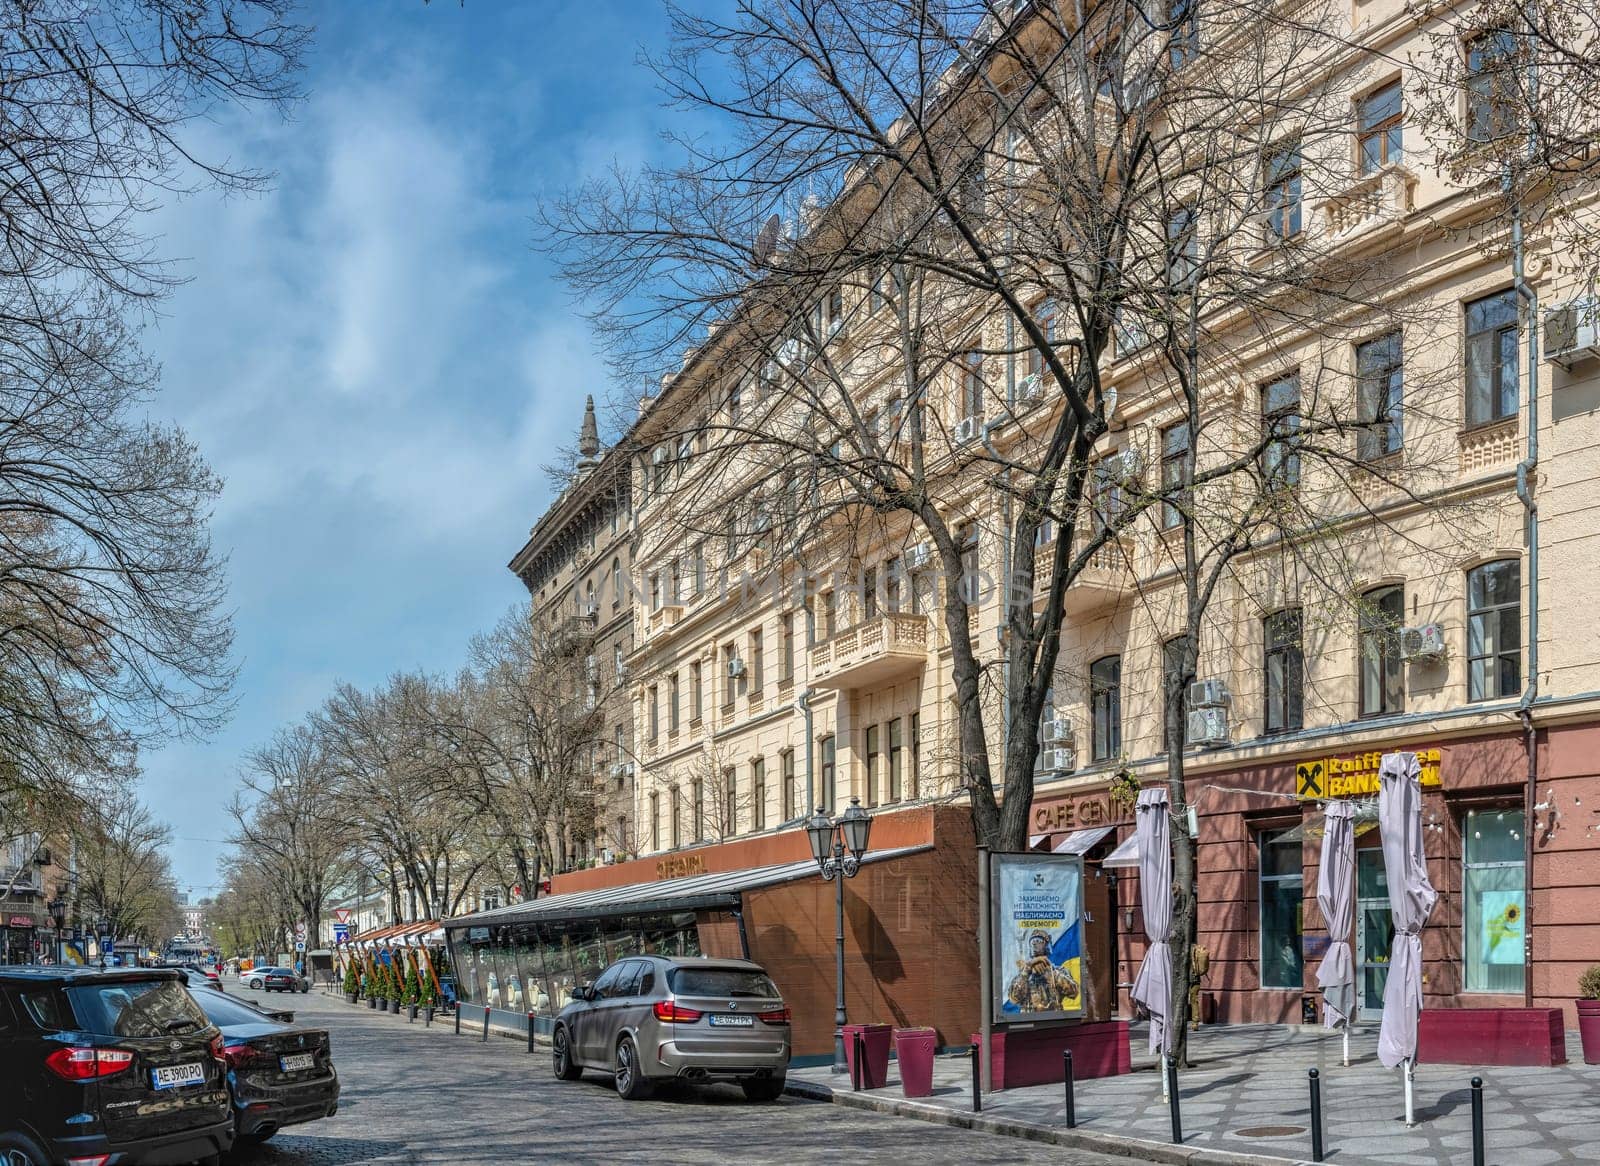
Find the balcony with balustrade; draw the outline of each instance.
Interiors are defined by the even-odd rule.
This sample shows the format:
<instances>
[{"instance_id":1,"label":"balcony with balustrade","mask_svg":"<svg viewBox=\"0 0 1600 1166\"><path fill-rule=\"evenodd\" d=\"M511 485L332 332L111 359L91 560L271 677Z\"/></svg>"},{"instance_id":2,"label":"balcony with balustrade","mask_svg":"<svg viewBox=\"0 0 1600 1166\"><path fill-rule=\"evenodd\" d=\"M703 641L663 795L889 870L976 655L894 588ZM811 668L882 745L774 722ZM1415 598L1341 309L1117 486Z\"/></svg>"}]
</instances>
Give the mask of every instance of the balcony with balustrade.
<instances>
[{"instance_id":1,"label":"balcony with balustrade","mask_svg":"<svg viewBox=\"0 0 1600 1166\"><path fill-rule=\"evenodd\" d=\"M925 666L929 658L930 638L928 618L920 614L892 612L876 615L838 633L814 647L810 655L810 680L815 686L841 689L865 687L916 673Z\"/></svg>"},{"instance_id":2,"label":"balcony with balustrade","mask_svg":"<svg viewBox=\"0 0 1600 1166\"><path fill-rule=\"evenodd\" d=\"M1064 604L1069 613L1080 615L1112 605L1133 592L1136 582L1134 566L1135 541L1130 535L1110 538L1094 550L1086 563L1068 587ZM1093 540L1087 536L1079 540L1080 549Z\"/></svg>"}]
</instances>

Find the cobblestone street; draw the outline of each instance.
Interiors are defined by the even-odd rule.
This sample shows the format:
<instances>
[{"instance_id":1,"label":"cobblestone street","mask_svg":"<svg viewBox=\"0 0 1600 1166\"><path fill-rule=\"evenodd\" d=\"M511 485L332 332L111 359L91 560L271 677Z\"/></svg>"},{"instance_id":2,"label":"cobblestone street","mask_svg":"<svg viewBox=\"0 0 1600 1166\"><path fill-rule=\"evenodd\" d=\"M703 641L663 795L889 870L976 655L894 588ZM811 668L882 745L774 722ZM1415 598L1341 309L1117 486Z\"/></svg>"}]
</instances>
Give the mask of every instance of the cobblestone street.
<instances>
[{"instance_id":1,"label":"cobblestone street","mask_svg":"<svg viewBox=\"0 0 1600 1166\"><path fill-rule=\"evenodd\" d=\"M544 1049L531 1058L517 1041L454 1034L449 1023L431 1028L315 993L292 998L297 1019L329 1028L343 1087L340 1113L334 1118L283 1131L265 1147L242 1150L233 1159L244 1166L341 1166L358 1163L497 1163L520 1162L612 1163L646 1156L661 1163L920 1162L1079 1164L1105 1166L1128 1161L790 1098L771 1105L749 1105L734 1088L674 1089L643 1103L624 1103L608 1081L593 1073L577 1084L554 1081ZM229 984L229 992L249 1000L259 994Z\"/></svg>"}]
</instances>

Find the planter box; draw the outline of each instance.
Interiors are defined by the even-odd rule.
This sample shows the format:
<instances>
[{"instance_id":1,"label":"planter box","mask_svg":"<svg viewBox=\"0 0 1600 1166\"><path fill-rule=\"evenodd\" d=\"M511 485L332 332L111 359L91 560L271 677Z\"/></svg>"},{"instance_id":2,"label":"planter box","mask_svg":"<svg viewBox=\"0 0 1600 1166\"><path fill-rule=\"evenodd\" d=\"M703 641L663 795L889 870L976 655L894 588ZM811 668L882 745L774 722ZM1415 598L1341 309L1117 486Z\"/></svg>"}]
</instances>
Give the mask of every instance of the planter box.
<instances>
[{"instance_id":1,"label":"planter box","mask_svg":"<svg viewBox=\"0 0 1600 1166\"><path fill-rule=\"evenodd\" d=\"M1441 1008L1422 1011L1418 1033L1418 1062L1423 1063L1517 1066L1553 1066L1566 1064L1562 1009L1535 1008Z\"/></svg>"},{"instance_id":2,"label":"planter box","mask_svg":"<svg viewBox=\"0 0 1600 1166\"><path fill-rule=\"evenodd\" d=\"M1122 1019L1102 1022L1052 1025L1026 1029L998 1029L991 1035L991 1089L1001 1089L1062 1082L1063 1078L1063 1051L1072 1050L1075 1080L1131 1073L1132 1069L1128 1022ZM976 1043L981 1038L975 1033L972 1039Z\"/></svg>"}]
</instances>

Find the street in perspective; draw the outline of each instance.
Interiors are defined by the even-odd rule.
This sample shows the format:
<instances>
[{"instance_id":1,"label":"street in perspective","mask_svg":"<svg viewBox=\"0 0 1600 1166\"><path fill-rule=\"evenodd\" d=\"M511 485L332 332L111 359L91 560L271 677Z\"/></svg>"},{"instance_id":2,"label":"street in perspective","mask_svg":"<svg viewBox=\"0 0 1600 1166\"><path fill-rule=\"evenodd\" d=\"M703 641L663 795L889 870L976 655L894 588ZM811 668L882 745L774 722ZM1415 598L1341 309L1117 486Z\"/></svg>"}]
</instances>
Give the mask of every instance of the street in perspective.
<instances>
[{"instance_id":1,"label":"street in perspective","mask_svg":"<svg viewBox=\"0 0 1600 1166\"><path fill-rule=\"evenodd\" d=\"M0 0L0 1165L846 1161L1543 1166L1596 1160L1600 1129L1600 626L1590 621L1600 529L1600 8L1554 0L537 0Z\"/></svg>"}]
</instances>

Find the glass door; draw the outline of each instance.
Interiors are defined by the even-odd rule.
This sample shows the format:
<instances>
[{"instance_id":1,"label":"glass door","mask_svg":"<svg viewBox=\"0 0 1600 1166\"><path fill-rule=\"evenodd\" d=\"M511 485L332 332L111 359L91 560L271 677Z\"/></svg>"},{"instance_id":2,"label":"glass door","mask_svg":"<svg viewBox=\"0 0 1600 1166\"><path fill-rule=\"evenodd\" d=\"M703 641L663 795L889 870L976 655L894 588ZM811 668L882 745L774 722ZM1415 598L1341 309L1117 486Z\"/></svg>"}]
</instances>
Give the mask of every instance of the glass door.
<instances>
[{"instance_id":1,"label":"glass door","mask_svg":"<svg viewBox=\"0 0 1600 1166\"><path fill-rule=\"evenodd\" d=\"M1394 930L1381 848L1357 849L1356 962L1358 1004L1361 1020L1380 1021Z\"/></svg>"}]
</instances>

